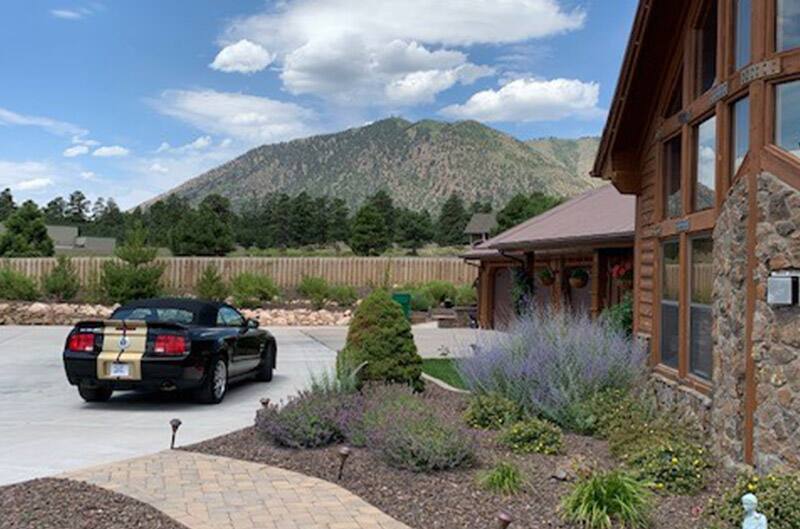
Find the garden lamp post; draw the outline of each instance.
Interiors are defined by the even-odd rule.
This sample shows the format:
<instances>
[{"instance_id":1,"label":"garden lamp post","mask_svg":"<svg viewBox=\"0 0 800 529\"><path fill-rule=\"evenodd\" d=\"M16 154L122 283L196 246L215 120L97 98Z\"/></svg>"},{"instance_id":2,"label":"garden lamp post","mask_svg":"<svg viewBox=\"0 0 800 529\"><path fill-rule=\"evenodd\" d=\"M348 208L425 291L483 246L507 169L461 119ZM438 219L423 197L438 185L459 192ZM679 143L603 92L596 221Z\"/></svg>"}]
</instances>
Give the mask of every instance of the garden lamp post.
<instances>
[{"instance_id":1,"label":"garden lamp post","mask_svg":"<svg viewBox=\"0 0 800 529\"><path fill-rule=\"evenodd\" d=\"M339 471L338 469L337 481L342 479L344 467L347 460L351 453L351 448L344 446L339 449L338 454L340 460Z\"/></svg>"},{"instance_id":2,"label":"garden lamp post","mask_svg":"<svg viewBox=\"0 0 800 529\"><path fill-rule=\"evenodd\" d=\"M497 515L498 525L499 529L506 529L510 525L513 520L512 516L508 513L504 511L500 511Z\"/></svg>"},{"instance_id":3,"label":"garden lamp post","mask_svg":"<svg viewBox=\"0 0 800 529\"><path fill-rule=\"evenodd\" d=\"M170 424L172 432L170 447L170 449L174 449L177 432L182 423L181 419L175 418L170 420Z\"/></svg>"}]
</instances>

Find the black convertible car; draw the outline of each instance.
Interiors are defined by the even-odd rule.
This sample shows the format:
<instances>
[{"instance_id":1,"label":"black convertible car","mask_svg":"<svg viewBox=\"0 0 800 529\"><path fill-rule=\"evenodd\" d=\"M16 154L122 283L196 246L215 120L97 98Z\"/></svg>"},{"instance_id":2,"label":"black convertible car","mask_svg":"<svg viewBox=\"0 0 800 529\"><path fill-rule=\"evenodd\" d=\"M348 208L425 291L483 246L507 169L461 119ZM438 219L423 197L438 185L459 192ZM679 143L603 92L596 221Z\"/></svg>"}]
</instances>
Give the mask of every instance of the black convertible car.
<instances>
[{"instance_id":1,"label":"black convertible car","mask_svg":"<svg viewBox=\"0 0 800 529\"><path fill-rule=\"evenodd\" d=\"M270 333L258 327L258 322L244 318L238 310L225 303L188 299L159 298L131 302L116 309L108 320L79 322L68 335L63 355L65 370L70 384L76 385L82 398L90 402L108 400L114 390L192 390L199 401L218 404L224 398L229 382L252 376L261 381L270 381L276 364L276 341Z\"/></svg>"}]
</instances>

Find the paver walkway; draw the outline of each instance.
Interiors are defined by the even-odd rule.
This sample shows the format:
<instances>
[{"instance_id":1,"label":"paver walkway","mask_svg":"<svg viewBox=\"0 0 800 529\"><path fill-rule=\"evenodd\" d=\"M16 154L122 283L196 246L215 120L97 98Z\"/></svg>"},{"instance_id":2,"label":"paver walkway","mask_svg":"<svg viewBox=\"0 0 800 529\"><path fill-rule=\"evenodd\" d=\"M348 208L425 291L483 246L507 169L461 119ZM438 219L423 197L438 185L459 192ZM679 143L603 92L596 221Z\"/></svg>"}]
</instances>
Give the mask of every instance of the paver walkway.
<instances>
[{"instance_id":1,"label":"paver walkway","mask_svg":"<svg viewBox=\"0 0 800 529\"><path fill-rule=\"evenodd\" d=\"M192 529L410 529L343 488L329 482L274 467L227 458L174 450L63 474L61 477L87 482L132 497L149 504Z\"/></svg>"}]
</instances>

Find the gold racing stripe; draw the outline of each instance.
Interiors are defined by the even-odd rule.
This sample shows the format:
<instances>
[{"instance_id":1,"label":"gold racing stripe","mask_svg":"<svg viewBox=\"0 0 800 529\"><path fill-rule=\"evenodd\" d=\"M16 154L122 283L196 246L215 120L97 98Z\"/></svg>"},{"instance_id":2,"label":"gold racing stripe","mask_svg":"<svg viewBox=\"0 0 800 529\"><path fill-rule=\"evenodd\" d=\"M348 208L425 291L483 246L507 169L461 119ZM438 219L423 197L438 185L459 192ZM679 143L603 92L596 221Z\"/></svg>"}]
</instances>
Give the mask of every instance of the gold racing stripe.
<instances>
[{"instance_id":1,"label":"gold racing stripe","mask_svg":"<svg viewBox=\"0 0 800 529\"><path fill-rule=\"evenodd\" d=\"M97 358L97 378L103 380L141 380L141 360L145 352L148 328L145 321L123 321L108 320L104 322L102 350ZM111 376L111 370L114 363L128 364L128 376Z\"/></svg>"}]
</instances>

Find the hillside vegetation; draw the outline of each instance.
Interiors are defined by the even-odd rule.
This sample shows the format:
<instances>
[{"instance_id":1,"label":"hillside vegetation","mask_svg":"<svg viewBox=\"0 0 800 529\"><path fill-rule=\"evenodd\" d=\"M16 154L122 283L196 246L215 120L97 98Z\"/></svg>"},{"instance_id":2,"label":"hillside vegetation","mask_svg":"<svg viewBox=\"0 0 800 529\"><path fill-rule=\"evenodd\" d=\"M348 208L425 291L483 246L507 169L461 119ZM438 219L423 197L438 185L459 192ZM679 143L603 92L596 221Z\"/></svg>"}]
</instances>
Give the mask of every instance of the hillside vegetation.
<instances>
[{"instance_id":1,"label":"hillside vegetation","mask_svg":"<svg viewBox=\"0 0 800 529\"><path fill-rule=\"evenodd\" d=\"M237 158L184 183L170 192L197 204L207 195L217 193L230 199L235 208L251 197L277 193L296 194L305 191L311 195L343 198L352 208L379 190L388 190L397 205L418 209L438 209L451 193L458 192L467 203L477 200L491 201L495 206L504 205L514 194L537 191L554 196L571 196L601 183L589 177L588 171L597 148L597 138L584 138L576 140L543 139L524 142L474 121L447 123L425 120L414 123L398 118L388 118L360 128L255 148Z\"/></svg>"}]
</instances>

